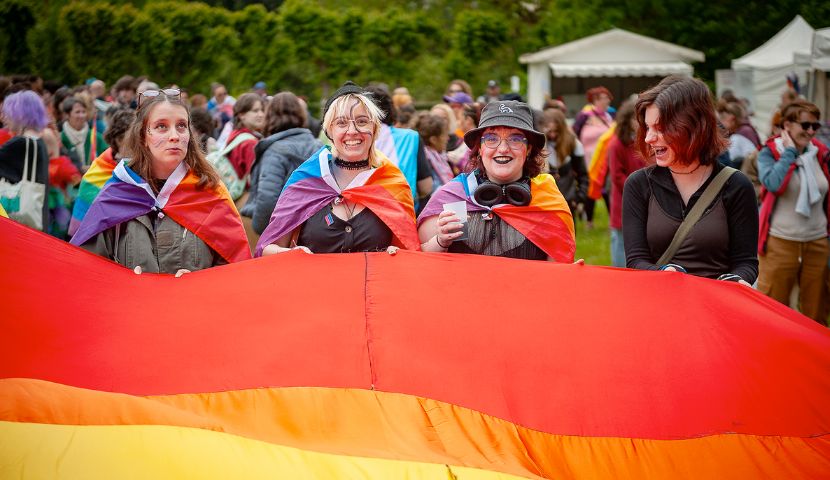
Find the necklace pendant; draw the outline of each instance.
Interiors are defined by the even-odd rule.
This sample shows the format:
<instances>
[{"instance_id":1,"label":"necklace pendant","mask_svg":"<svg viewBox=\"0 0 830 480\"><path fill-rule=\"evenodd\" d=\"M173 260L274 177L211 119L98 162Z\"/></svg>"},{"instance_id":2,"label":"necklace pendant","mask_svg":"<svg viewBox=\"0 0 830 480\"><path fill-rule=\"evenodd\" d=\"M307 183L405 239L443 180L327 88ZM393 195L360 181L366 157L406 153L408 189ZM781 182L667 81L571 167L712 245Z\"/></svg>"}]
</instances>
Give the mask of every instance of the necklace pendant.
<instances>
[{"instance_id":1,"label":"necklace pendant","mask_svg":"<svg viewBox=\"0 0 830 480\"><path fill-rule=\"evenodd\" d=\"M487 212L487 213L482 214L482 220L488 221L492 220L492 214L491 212Z\"/></svg>"},{"instance_id":2,"label":"necklace pendant","mask_svg":"<svg viewBox=\"0 0 830 480\"><path fill-rule=\"evenodd\" d=\"M342 196L338 196L334 201L334 205L339 205L343 202L344 198Z\"/></svg>"}]
</instances>

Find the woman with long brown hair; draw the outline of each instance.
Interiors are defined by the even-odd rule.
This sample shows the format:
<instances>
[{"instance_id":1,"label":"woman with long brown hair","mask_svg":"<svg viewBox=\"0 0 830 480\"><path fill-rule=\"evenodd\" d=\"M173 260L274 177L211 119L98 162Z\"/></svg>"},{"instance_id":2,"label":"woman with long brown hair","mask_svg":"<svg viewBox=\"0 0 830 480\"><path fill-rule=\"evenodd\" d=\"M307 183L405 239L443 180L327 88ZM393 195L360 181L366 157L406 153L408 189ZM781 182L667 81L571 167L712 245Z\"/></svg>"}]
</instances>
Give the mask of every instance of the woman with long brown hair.
<instances>
[{"instance_id":1,"label":"woman with long brown hair","mask_svg":"<svg viewBox=\"0 0 830 480\"><path fill-rule=\"evenodd\" d=\"M568 125L564 113L556 109L548 109L543 112L542 123L547 142L546 147L548 154L547 162L549 171L555 179L560 191L567 201L572 212L577 210L578 205L583 203L587 197L587 192L589 179L584 160L584 150L582 145Z\"/></svg>"},{"instance_id":2,"label":"woman with long brown hair","mask_svg":"<svg viewBox=\"0 0 830 480\"><path fill-rule=\"evenodd\" d=\"M87 213L73 238L72 243L140 272L180 274L251 257L240 218L226 189L200 149L190 123L189 108L181 101L179 90L170 88L161 90L146 90L139 95L136 118L127 133L124 149L130 154L115 167L111 180L104 186Z\"/></svg>"}]
</instances>

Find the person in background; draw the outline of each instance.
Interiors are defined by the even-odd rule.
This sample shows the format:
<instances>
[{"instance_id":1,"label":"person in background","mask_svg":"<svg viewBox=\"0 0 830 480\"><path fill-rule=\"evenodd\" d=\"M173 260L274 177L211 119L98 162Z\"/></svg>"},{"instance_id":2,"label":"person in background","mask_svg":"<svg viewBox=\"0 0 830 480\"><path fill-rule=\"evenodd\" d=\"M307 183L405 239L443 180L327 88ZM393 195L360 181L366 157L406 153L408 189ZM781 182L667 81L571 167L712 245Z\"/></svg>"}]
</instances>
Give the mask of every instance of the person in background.
<instances>
[{"instance_id":1,"label":"person in background","mask_svg":"<svg viewBox=\"0 0 830 480\"><path fill-rule=\"evenodd\" d=\"M576 212L585 201L587 197L588 181L588 174L585 168L584 155L584 149L568 125L564 114L559 109L549 109L543 111L542 121L544 133L546 137L547 163L549 171L554 178L560 191L566 200L572 212Z\"/></svg>"},{"instance_id":2,"label":"person in background","mask_svg":"<svg viewBox=\"0 0 830 480\"><path fill-rule=\"evenodd\" d=\"M575 247L573 221L567 205L551 176L540 172L545 161L545 136L534 129L531 111L526 104L514 101L501 101L488 104L483 109L479 127L466 133L464 139L471 152L471 174L463 173L438 189L419 217L418 233L423 251L463 253L533 260L551 260L559 262L573 262ZM461 217L444 206L462 201L468 214L467 226L468 238L462 238L464 231Z\"/></svg>"},{"instance_id":3,"label":"person in background","mask_svg":"<svg viewBox=\"0 0 830 480\"><path fill-rule=\"evenodd\" d=\"M49 157L46 145L41 137L41 132L46 128L48 121L45 108L40 97L34 91L24 90L5 97L2 107L2 120L4 125L14 136L0 146L0 179L13 184L17 184L24 179L24 172L31 176L31 169L34 169L34 178L36 183L44 185L44 194L42 199L41 214L39 218L33 218L25 224L43 231L48 229L50 221L46 192L49 182ZM13 220L19 205L5 204L5 210Z\"/></svg>"},{"instance_id":4,"label":"person in background","mask_svg":"<svg viewBox=\"0 0 830 480\"><path fill-rule=\"evenodd\" d=\"M227 156L239 179L246 180L249 176L255 157L255 148L264 131L266 117L263 98L258 94L249 92L241 95L233 107L233 129L228 137L227 145L231 147L236 141L236 147L231 150ZM241 207L247 199L247 189L237 200L237 207Z\"/></svg>"},{"instance_id":5,"label":"person in background","mask_svg":"<svg viewBox=\"0 0 830 480\"><path fill-rule=\"evenodd\" d=\"M247 218L251 219L251 231L247 232L253 250L262 232L267 226L272 213L287 180L297 167L322 148L322 143L317 140L306 126L306 108L296 95L290 92L280 92L273 96L267 105L266 114L265 138L256 145L256 158L251 171L251 183L248 200L241 210L244 224Z\"/></svg>"},{"instance_id":6,"label":"person in background","mask_svg":"<svg viewBox=\"0 0 830 480\"><path fill-rule=\"evenodd\" d=\"M719 120L726 130L729 136L729 147L728 149L731 166L735 168L740 168L745 158L760 148L760 141L757 134L751 125L747 125L745 110L739 103L731 102L726 102L722 100L718 103L717 109Z\"/></svg>"},{"instance_id":7,"label":"person in background","mask_svg":"<svg viewBox=\"0 0 830 480\"><path fill-rule=\"evenodd\" d=\"M680 225L714 179L725 168L716 159L727 148L727 139L718 127L714 103L708 88L702 80L676 75L665 78L656 86L640 94L635 109L638 124L636 145L642 156L655 164L636 171L624 182L622 224L626 264L629 269L679 271L703 277L751 285L757 277L758 261L756 253L758 224L757 204L751 182L740 172L735 171L731 174L675 252L665 263L660 260L668 249Z\"/></svg>"},{"instance_id":8,"label":"person in background","mask_svg":"<svg viewBox=\"0 0 830 480\"><path fill-rule=\"evenodd\" d=\"M111 178L98 195L70 242L76 245L138 272L167 273L177 275L251 257L239 216L217 174L204 157L191 128L188 108L180 99L178 89L159 90L146 90L139 95L136 117L128 132L124 148L131 157L117 165Z\"/></svg>"},{"instance_id":9,"label":"person in background","mask_svg":"<svg viewBox=\"0 0 830 480\"><path fill-rule=\"evenodd\" d=\"M136 92L135 85L135 78L128 75L126 75L119 78L113 86L111 91L111 95L115 103L119 105L135 109L136 108L135 101Z\"/></svg>"},{"instance_id":10,"label":"person in background","mask_svg":"<svg viewBox=\"0 0 830 480\"><path fill-rule=\"evenodd\" d=\"M586 96L589 103L577 116L572 129L583 145L585 153L586 170L589 170L594 151L600 138L611 126L613 122L613 118L608 112L613 97L607 88L600 86L588 90ZM585 203L585 210L587 227L592 229L594 216L595 200L589 197ZM610 202L606 192L603 192L606 200L606 206ZM598 181L604 185L603 177Z\"/></svg>"},{"instance_id":11,"label":"person in background","mask_svg":"<svg viewBox=\"0 0 830 480\"><path fill-rule=\"evenodd\" d=\"M215 140L211 135L215 128L213 119L204 107L193 107L191 110L191 121L193 128L197 135L199 145L205 155L215 152L218 148Z\"/></svg>"},{"instance_id":12,"label":"person in background","mask_svg":"<svg viewBox=\"0 0 830 480\"><path fill-rule=\"evenodd\" d=\"M67 119L63 124L61 135L61 141L63 145L69 152L73 162L81 172L85 173L95 158L104 152L108 147L101 133L90 127L88 120L88 109L81 99L74 97L68 97L61 105L61 109Z\"/></svg>"},{"instance_id":13,"label":"person in background","mask_svg":"<svg viewBox=\"0 0 830 480\"><path fill-rule=\"evenodd\" d=\"M478 127L482 109L484 105L480 103L476 102L464 106L462 118L459 127L464 134ZM455 175L467 170L467 166L470 158L470 150L464 142L460 142L459 146L453 150L447 152L448 159Z\"/></svg>"},{"instance_id":14,"label":"person in background","mask_svg":"<svg viewBox=\"0 0 830 480\"><path fill-rule=\"evenodd\" d=\"M268 97L267 88L266 82L261 81L257 81L253 86L251 92L260 95L263 99L263 101L266 101L266 97Z\"/></svg>"},{"instance_id":15,"label":"person in background","mask_svg":"<svg viewBox=\"0 0 830 480\"><path fill-rule=\"evenodd\" d=\"M452 95L458 93L464 93L472 98L473 94L472 89L469 83L464 80L458 79L454 79L449 83L444 95Z\"/></svg>"},{"instance_id":16,"label":"person in background","mask_svg":"<svg viewBox=\"0 0 830 480\"><path fill-rule=\"evenodd\" d=\"M768 140L758 155L758 174L764 189L761 195L759 253L760 262L759 291L788 306L794 284L799 284L798 309L805 315L821 323L826 323L826 313L822 307L828 258L828 211L827 194L830 183L828 168L830 149L813 138L820 127L820 112L817 106L805 100L795 99L781 111L781 135Z\"/></svg>"},{"instance_id":17,"label":"person in background","mask_svg":"<svg viewBox=\"0 0 830 480\"><path fill-rule=\"evenodd\" d=\"M106 112L114 105L106 97L106 88L105 84L102 80L96 79L90 83L89 92L93 99L95 115L95 120L102 122L103 128L99 131L104 131L107 126L105 119Z\"/></svg>"},{"instance_id":18,"label":"person in background","mask_svg":"<svg viewBox=\"0 0 830 480\"><path fill-rule=\"evenodd\" d=\"M419 247L415 223L414 207L410 187L400 170L381 156L375 146L383 113L363 89L351 82L347 82L328 99L324 112L323 129L332 142L331 152L325 148L314 154L290 176L277 202L269 224L263 232L256 249L256 255L271 255L299 249L307 253L338 253L380 251L385 250L392 254L400 247L415 250Z\"/></svg>"},{"instance_id":19,"label":"person in background","mask_svg":"<svg viewBox=\"0 0 830 480\"><path fill-rule=\"evenodd\" d=\"M450 181L455 176L451 168L447 157L446 144L449 134L447 122L440 117L434 116L428 113L422 113L419 117L416 123L416 129L424 146L424 152L431 168L432 176L433 191L442 185Z\"/></svg>"},{"instance_id":20,"label":"person in background","mask_svg":"<svg viewBox=\"0 0 830 480\"><path fill-rule=\"evenodd\" d=\"M478 97L477 102L484 105L488 103L502 99L500 85L496 80L489 80L487 86L486 90L486 94Z\"/></svg>"},{"instance_id":21,"label":"person in background","mask_svg":"<svg viewBox=\"0 0 830 480\"><path fill-rule=\"evenodd\" d=\"M623 193L625 182L632 173L646 166L645 160L637 149L636 139L639 126L635 113L634 102L626 101L621 105L616 117L616 126L613 137L609 141L607 152L611 179L611 197L609 221L609 225L611 240L611 258L613 266L622 268L626 266L625 251L622 228Z\"/></svg>"},{"instance_id":22,"label":"person in background","mask_svg":"<svg viewBox=\"0 0 830 480\"><path fill-rule=\"evenodd\" d=\"M446 149L448 151L456 150L463 143L463 138L457 135L457 133L460 129L453 109L446 103L435 104L430 110L429 113L443 118L447 121L450 135Z\"/></svg>"}]
</instances>

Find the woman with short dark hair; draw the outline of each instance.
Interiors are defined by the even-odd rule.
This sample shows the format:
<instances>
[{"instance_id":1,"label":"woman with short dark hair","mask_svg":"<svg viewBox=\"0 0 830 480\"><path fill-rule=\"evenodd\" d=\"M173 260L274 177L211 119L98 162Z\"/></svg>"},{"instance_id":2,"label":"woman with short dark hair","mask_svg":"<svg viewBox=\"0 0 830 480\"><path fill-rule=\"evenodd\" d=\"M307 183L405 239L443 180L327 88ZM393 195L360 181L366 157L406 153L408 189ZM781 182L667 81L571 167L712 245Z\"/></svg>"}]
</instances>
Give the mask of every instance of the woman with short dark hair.
<instances>
[{"instance_id":1,"label":"woman with short dark hair","mask_svg":"<svg viewBox=\"0 0 830 480\"><path fill-rule=\"evenodd\" d=\"M726 149L727 141L717 123L714 104L707 86L702 81L688 77L668 76L654 87L640 94L635 108L638 125L636 144L644 159L657 163L633 173L625 183L623 195L623 215L622 224L627 267L636 269L680 271L704 277L740 282L751 286L757 276L758 261L756 254L758 216L754 190L750 181L740 172L733 172L671 258L660 265L658 261L668 249L680 225L708 187L723 168L717 161L717 156Z\"/></svg>"}]
</instances>

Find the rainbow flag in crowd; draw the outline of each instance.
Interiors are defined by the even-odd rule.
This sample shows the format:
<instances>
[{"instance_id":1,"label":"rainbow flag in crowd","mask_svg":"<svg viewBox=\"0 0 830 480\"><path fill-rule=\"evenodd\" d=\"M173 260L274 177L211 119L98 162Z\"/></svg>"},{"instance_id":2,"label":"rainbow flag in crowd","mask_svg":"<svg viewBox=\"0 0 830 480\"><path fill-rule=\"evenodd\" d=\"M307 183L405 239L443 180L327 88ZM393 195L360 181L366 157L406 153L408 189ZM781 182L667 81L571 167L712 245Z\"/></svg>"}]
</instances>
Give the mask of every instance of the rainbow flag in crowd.
<instances>
[{"instance_id":1,"label":"rainbow flag in crowd","mask_svg":"<svg viewBox=\"0 0 830 480\"><path fill-rule=\"evenodd\" d=\"M590 159L588 175L589 176L588 197L595 200L602 198L603 189L605 188L607 174L609 169L608 152L609 143L616 130L616 122L614 122L599 138L591 159Z\"/></svg>"},{"instance_id":2,"label":"rainbow flag in crowd","mask_svg":"<svg viewBox=\"0 0 830 480\"><path fill-rule=\"evenodd\" d=\"M475 202L472 195L478 185L476 175L462 173L433 194L419 217L419 223L428 217L438 215L443 209L444 204L460 201L466 201L468 212L485 211L490 210L524 235L557 262L573 262L575 253L575 239L573 219L568 205L558 188L552 176L548 174L541 174L531 179L531 202L529 206L497 205L490 209Z\"/></svg>"},{"instance_id":3,"label":"rainbow flag in crowd","mask_svg":"<svg viewBox=\"0 0 830 480\"><path fill-rule=\"evenodd\" d=\"M168 179L160 192L155 194L147 182L127 166L127 159L115 166L109 181L103 187L86 213L71 241L75 245L81 245L107 229L145 214L154 209L161 210L175 221L196 235L228 262L235 262L250 258L250 252L239 214L224 185L220 183L214 190L197 189L199 178L182 162Z\"/></svg>"},{"instance_id":4,"label":"rainbow flag in crowd","mask_svg":"<svg viewBox=\"0 0 830 480\"><path fill-rule=\"evenodd\" d=\"M380 218L392 231L394 245L411 250L420 250L420 243L415 226L414 204L409 185L400 170L391 163L379 150L375 152L381 159L381 166L360 173L344 190L338 186L329 169L330 149L323 147L294 171L285 184L269 223L259 240L255 255L260 256L263 248L296 229L316 213L340 196L349 201L363 205Z\"/></svg>"},{"instance_id":5,"label":"rainbow flag in crowd","mask_svg":"<svg viewBox=\"0 0 830 480\"><path fill-rule=\"evenodd\" d=\"M826 328L745 286L670 272L653 272L475 256L415 252L321 255L290 253L198 271L180 278L154 274L137 275L106 260L8 220L0 218L0 406L0 473L3 478L433 478L476 479L541 478L569 479L710 478L827 478L830 466L830 334ZM42 293L57 278L72 278L73 287ZM445 301L461 284L460 301Z\"/></svg>"},{"instance_id":6,"label":"rainbow flag in crowd","mask_svg":"<svg viewBox=\"0 0 830 480\"><path fill-rule=\"evenodd\" d=\"M108 148L99 156L94 160L87 171L84 175L79 185L77 198L75 200L68 230L69 235L74 235L84 217L105 183L112 178L112 173L118 163L113 157L111 148Z\"/></svg>"}]
</instances>

